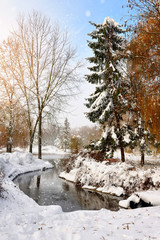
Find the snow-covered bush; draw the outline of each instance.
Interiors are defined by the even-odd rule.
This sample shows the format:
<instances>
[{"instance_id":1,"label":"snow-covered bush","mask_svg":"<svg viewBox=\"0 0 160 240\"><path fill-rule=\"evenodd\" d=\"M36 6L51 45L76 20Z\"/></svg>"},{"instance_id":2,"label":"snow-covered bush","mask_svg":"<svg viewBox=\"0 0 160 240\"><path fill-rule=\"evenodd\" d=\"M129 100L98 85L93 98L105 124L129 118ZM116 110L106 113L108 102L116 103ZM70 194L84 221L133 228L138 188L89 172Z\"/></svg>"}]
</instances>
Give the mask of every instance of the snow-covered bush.
<instances>
[{"instance_id":1,"label":"snow-covered bush","mask_svg":"<svg viewBox=\"0 0 160 240\"><path fill-rule=\"evenodd\" d=\"M101 192L114 194L119 196L122 195L129 195L134 192L139 191L151 189L160 189L160 168L156 167L154 169L150 169L146 170L138 167L134 167L130 164L119 162L110 164L106 161L99 162L92 158L88 155L80 155L80 154L73 158L67 163L65 172L60 173L60 177L61 177L74 182L84 188L91 188Z\"/></svg>"}]
</instances>

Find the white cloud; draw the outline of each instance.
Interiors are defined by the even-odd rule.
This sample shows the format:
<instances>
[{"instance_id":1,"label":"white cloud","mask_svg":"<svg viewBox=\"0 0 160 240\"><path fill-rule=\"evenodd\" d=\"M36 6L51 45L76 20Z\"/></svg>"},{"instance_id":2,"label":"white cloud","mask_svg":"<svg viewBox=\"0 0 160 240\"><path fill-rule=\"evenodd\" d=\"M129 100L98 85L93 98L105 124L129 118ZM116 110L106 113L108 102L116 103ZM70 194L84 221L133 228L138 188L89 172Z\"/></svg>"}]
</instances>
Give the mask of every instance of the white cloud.
<instances>
[{"instance_id":1,"label":"white cloud","mask_svg":"<svg viewBox=\"0 0 160 240\"><path fill-rule=\"evenodd\" d=\"M91 13L88 9L85 13L86 16L89 17L91 16Z\"/></svg>"}]
</instances>

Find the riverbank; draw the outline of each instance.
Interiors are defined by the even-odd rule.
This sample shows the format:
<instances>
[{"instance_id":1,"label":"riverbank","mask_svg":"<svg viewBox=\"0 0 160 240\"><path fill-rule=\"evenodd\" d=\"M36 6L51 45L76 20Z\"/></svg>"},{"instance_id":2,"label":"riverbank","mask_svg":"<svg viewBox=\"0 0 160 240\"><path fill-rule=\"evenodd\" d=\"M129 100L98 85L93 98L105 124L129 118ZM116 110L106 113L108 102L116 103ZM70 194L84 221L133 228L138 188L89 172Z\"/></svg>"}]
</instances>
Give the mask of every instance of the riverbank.
<instances>
[{"instance_id":1,"label":"riverbank","mask_svg":"<svg viewBox=\"0 0 160 240\"><path fill-rule=\"evenodd\" d=\"M6 153L0 154L0 169L2 169L2 171L5 177L9 177L12 180L21 174L26 173L37 171L43 171L46 169L54 168L53 167L53 165L47 161L45 161L35 158L32 157L34 156L30 153L15 152L13 153Z\"/></svg>"},{"instance_id":2,"label":"riverbank","mask_svg":"<svg viewBox=\"0 0 160 240\"><path fill-rule=\"evenodd\" d=\"M21 161L15 161L17 162L14 166L14 171L11 165L7 165L8 163L7 156L0 156L0 162L4 161L6 164L6 175L3 179L2 183L3 191L2 196L0 199L0 236L1 240L29 240L27 239L36 240L46 240L50 239L59 240L81 240L85 239L92 240L116 239L121 240L128 239L133 240L137 239L141 240L148 239L155 239L159 240L160 232L159 224L160 222L160 207L153 207L130 210L121 210L117 212L112 212L104 209L97 211L78 211L66 213L63 212L60 206L38 206L32 199L28 197L22 192L19 189L8 177L10 172L14 173L17 167L17 173L20 171L26 171L31 170L31 165L34 170L38 170L40 165L38 166L36 161L34 160L30 166L26 159L28 156L24 155L20 157ZM46 163L41 162L41 169L46 166ZM12 157L12 161L14 162L15 157Z\"/></svg>"},{"instance_id":3,"label":"riverbank","mask_svg":"<svg viewBox=\"0 0 160 240\"><path fill-rule=\"evenodd\" d=\"M65 166L64 170L60 175L60 177L79 185L83 188L88 188L86 189L94 190L100 192L112 194L118 196L128 196L133 193L138 191L155 190L160 190L160 166L155 164L153 156L151 159L152 166L148 167L144 166L145 167L140 167L137 162L132 160L134 156L129 154L126 162L116 162L110 163L107 161L98 161L90 157L89 153L82 152L68 160L68 162ZM116 155L117 159L118 159L118 154Z\"/></svg>"}]
</instances>

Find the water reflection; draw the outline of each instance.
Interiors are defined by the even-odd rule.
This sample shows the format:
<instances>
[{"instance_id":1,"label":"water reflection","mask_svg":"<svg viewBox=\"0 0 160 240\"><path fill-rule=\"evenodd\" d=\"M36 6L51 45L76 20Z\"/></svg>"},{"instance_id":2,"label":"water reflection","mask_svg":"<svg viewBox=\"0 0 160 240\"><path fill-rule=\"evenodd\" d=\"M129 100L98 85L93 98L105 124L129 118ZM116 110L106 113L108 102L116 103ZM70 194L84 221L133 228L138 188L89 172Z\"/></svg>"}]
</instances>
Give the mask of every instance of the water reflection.
<instances>
[{"instance_id":1,"label":"water reflection","mask_svg":"<svg viewBox=\"0 0 160 240\"><path fill-rule=\"evenodd\" d=\"M100 194L96 192L87 191L80 188L71 183L59 178L56 168L45 172L40 175L39 173L31 173L20 176L15 180L15 184L19 185L20 189L30 197L34 199L39 205L60 205L64 212L84 209L89 210L98 210L102 208L111 209L109 210L115 211L119 210L119 205L118 205L120 198L104 194Z\"/></svg>"}]
</instances>

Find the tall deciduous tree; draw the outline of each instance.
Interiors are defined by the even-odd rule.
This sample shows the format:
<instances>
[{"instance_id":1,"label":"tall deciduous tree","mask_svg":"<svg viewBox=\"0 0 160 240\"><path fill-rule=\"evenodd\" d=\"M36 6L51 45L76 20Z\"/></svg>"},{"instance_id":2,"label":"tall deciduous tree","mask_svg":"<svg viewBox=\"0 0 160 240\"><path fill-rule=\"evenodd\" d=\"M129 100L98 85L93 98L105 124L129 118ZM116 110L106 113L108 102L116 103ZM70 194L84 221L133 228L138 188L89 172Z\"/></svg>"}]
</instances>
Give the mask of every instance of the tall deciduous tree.
<instances>
[{"instance_id":1,"label":"tall deciduous tree","mask_svg":"<svg viewBox=\"0 0 160 240\"><path fill-rule=\"evenodd\" d=\"M42 144L42 124L45 111L50 111L50 108L55 108L56 103L62 101L71 91L77 83L78 76L77 78L76 70L80 67L80 63L74 60L76 51L70 45L67 33L61 32L56 23L53 27L49 19L34 10L32 13L26 16L20 16L18 20L18 27L12 36L13 38L12 44L16 45L14 53L15 63L16 61L15 67L12 72L23 94L26 103L28 116L28 124L30 132L30 150L31 152L35 132L38 124L38 157L41 158L42 152L41 148Z\"/></svg>"},{"instance_id":2,"label":"tall deciduous tree","mask_svg":"<svg viewBox=\"0 0 160 240\"><path fill-rule=\"evenodd\" d=\"M93 50L94 56L87 59L93 65L88 69L92 72L86 76L87 81L93 84L97 85L94 93L88 98L88 103L85 105L91 110L85 115L93 122L98 122L104 126L104 132L102 137L98 143L98 147L103 151L106 152L107 156L112 156L114 151L119 147L121 151L121 157L122 161L125 161L124 148L127 143L125 136L128 129L126 125L124 124L123 117L126 113L129 107L129 102L126 96L128 94L128 82L124 81L123 77L125 66L123 59L124 49L124 39L121 35L123 31L114 20L108 17L105 20L103 24L98 24L90 23L97 29L88 35L95 41L89 41L88 46Z\"/></svg>"}]
</instances>

